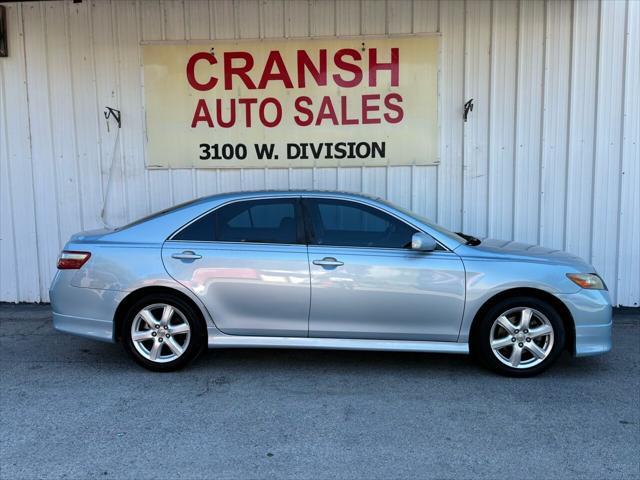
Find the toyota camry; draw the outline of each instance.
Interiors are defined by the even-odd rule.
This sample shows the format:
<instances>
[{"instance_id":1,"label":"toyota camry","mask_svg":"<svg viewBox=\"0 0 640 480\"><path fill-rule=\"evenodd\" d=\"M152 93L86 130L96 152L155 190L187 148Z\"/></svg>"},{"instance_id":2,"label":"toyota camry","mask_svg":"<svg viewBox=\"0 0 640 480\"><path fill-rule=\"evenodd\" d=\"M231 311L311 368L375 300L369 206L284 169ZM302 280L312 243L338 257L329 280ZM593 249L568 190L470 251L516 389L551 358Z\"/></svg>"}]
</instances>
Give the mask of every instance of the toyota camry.
<instances>
[{"instance_id":1,"label":"toyota camry","mask_svg":"<svg viewBox=\"0 0 640 480\"><path fill-rule=\"evenodd\" d=\"M222 193L170 208L125 226L73 235L60 254L50 296L56 330L110 342L120 342L136 362L151 370L168 371L185 366L206 348L309 348L473 354L485 366L508 376L536 375L553 364L564 350L576 356L598 355L611 350L611 305L606 286L590 264L566 252L508 241L475 238L468 234L451 232L414 213L377 198L348 193L301 191Z\"/></svg>"}]
</instances>

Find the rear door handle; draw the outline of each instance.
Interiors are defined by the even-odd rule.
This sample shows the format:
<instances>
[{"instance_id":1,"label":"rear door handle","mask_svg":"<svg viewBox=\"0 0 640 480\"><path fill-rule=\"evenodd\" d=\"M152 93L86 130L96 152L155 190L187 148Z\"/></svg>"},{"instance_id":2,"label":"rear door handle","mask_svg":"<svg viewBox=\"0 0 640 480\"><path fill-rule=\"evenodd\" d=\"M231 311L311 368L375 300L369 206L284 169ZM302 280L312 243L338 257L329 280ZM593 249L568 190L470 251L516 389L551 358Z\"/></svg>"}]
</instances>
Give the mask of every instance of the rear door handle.
<instances>
[{"instance_id":1,"label":"rear door handle","mask_svg":"<svg viewBox=\"0 0 640 480\"><path fill-rule=\"evenodd\" d=\"M320 260L314 260L312 263L315 265L326 267L336 267L344 265L344 262L339 261L332 257L326 257Z\"/></svg>"},{"instance_id":2,"label":"rear door handle","mask_svg":"<svg viewBox=\"0 0 640 480\"><path fill-rule=\"evenodd\" d=\"M196 252L190 251L184 251L181 253L176 253L172 254L172 258L182 260L196 260L202 258L202 256L195 253Z\"/></svg>"}]
</instances>

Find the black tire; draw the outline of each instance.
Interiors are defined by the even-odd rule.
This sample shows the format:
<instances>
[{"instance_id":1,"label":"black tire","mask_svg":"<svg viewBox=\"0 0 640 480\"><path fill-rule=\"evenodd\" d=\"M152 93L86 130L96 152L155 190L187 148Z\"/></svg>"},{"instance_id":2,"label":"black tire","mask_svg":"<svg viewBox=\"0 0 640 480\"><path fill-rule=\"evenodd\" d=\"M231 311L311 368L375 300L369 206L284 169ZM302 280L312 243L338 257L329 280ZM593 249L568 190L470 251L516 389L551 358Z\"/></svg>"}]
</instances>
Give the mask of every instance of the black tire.
<instances>
[{"instance_id":1,"label":"black tire","mask_svg":"<svg viewBox=\"0 0 640 480\"><path fill-rule=\"evenodd\" d=\"M514 377L529 377L539 374L547 369L558 359L565 347L566 336L562 318L554 307L545 301L534 297L519 296L502 300L490 308L477 322L472 331L472 336L470 340L472 353L477 357L484 366L503 375ZM553 344L543 361L530 367L517 368L504 364L494 352L491 346L491 332L495 321L506 312L520 307L524 307L536 310L546 318L553 329ZM509 347L505 347L500 353L509 352ZM527 350L527 356L534 356ZM528 345L524 342L519 345Z\"/></svg>"},{"instance_id":2,"label":"black tire","mask_svg":"<svg viewBox=\"0 0 640 480\"><path fill-rule=\"evenodd\" d=\"M177 295L167 294L150 294L137 301L129 308L124 317L121 332L123 346L130 356L139 364L149 370L160 372L174 371L182 368L192 361L205 349L207 340L206 326L201 313L188 302ZM135 348L132 338L132 325L140 311L149 306L160 303L170 305L181 312L190 329L190 336L187 347L182 354L175 359L164 363L155 362L146 358Z\"/></svg>"}]
</instances>

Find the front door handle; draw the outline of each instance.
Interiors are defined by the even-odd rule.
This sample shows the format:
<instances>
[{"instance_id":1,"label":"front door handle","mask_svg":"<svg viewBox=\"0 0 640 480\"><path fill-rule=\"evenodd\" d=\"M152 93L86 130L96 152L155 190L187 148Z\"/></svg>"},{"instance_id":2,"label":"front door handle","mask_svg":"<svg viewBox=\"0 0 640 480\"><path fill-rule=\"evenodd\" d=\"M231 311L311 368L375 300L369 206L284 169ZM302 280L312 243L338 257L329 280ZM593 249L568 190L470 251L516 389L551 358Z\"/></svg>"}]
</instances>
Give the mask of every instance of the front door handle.
<instances>
[{"instance_id":1,"label":"front door handle","mask_svg":"<svg viewBox=\"0 0 640 480\"><path fill-rule=\"evenodd\" d=\"M312 263L315 265L326 267L336 267L344 265L344 262L339 261L332 257L326 257L320 260L314 260Z\"/></svg>"},{"instance_id":2,"label":"front door handle","mask_svg":"<svg viewBox=\"0 0 640 480\"><path fill-rule=\"evenodd\" d=\"M190 251L184 251L181 253L176 253L172 254L172 258L182 260L196 260L202 258L202 256L195 253L196 252Z\"/></svg>"}]
</instances>

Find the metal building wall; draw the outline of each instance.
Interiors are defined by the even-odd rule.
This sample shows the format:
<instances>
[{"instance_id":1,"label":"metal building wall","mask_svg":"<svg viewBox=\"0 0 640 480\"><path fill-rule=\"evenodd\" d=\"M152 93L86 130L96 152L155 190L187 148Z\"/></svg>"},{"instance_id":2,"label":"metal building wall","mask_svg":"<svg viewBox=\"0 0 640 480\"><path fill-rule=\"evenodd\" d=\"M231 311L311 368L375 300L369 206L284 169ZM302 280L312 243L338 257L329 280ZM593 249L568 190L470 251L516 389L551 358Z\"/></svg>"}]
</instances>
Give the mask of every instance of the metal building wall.
<instances>
[{"instance_id":1,"label":"metal building wall","mask_svg":"<svg viewBox=\"0 0 640 480\"><path fill-rule=\"evenodd\" d=\"M616 304L640 305L640 104L640 2L632 0L609 1L475 0L305 0L82 1L7 4L10 57L0 59L0 301L46 301L57 255L70 233L101 226L100 216L116 132L107 128L101 112L106 104L122 109L124 124L117 152L113 191L108 201L109 222L118 224L193 197L226 190L301 187L362 191L382 196L424 214L452 229L566 249L591 260L606 279ZM144 135L140 40L259 38L409 33L442 32L440 84L440 165L398 167L147 171L144 167ZM462 122L462 104L473 96L475 108L467 123Z\"/></svg>"}]
</instances>

